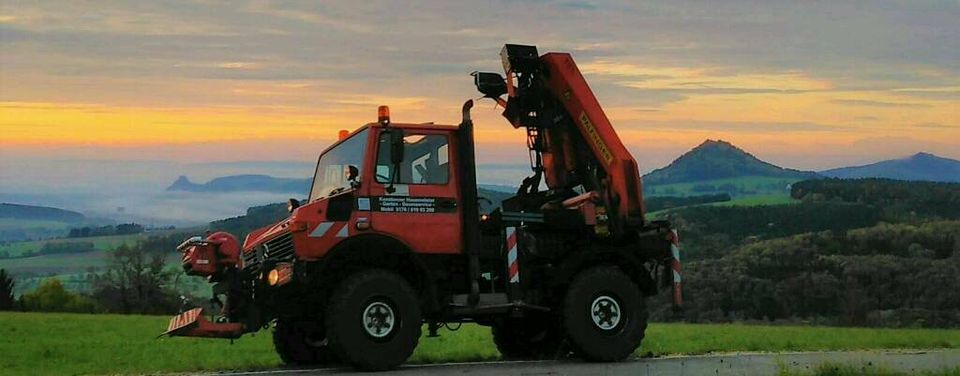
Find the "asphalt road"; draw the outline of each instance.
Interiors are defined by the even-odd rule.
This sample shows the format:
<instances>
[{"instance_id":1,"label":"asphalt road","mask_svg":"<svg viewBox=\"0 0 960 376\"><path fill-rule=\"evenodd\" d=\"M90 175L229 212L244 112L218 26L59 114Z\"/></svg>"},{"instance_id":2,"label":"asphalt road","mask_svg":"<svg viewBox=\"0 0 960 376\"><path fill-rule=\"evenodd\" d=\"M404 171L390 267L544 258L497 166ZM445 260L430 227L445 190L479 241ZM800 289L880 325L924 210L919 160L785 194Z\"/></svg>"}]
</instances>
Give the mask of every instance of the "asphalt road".
<instances>
[{"instance_id":1,"label":"asphalt road","mask_svg":"<svg viewBox=\"0 0 960 376\"><path fill-rule=\"evenodd\" d=\"M719 355L687 356L641 359L617 363L589 363L565 361L510 362L461 363L428 365L408 365L394 371L377 373L358 373L344 368L303 369L284 369L250 372L229 373L229 375L255 375L266 376L289 375L336 375L340 374L361 375L365 374L380 375L467 375L471 376L542 375L594 375L629 376L662 375L776 375L782 365L792 370L807 371L814 369L824 363L840 363L861 367L900 371L910 374L924 370L937 370L960 367L960 350L894 350L888 351L825 352L768 354L762 353L744 353Z\"/></svg>"}]
</instances>

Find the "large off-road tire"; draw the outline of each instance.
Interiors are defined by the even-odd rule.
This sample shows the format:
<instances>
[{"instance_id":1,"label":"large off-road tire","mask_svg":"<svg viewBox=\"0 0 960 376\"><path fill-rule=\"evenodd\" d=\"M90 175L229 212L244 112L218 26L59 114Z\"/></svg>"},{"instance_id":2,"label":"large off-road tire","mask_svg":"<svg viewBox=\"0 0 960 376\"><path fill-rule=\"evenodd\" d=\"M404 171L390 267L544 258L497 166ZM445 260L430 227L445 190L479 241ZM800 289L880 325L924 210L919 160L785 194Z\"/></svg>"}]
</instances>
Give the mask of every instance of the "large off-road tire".
<instances>
[{"instance_id":1,"label":"large off-road tire","mask_svg":"<svg viewBox=\"0 0 960 376\"><path fill-rule=\"evenodd\" d=\"M618 361L627 358L640 344L645 334L648 316L643 295L636 284L618 268L614 266L598 266L580 272L570 284L565 296L562 312L564 330L576 353L585 359L591 361Z\"/></svg>"},{"instance_id":2,"label":"large off-road tire","mask_svg":"<svg viewBox=\"0 0 960 376\"><path fill-rule=\"evenodd\" d=\"M563 345L563 332L558 318L545 315L539 315L534 317L514 318L508 318L491 326L493 340L503 359L510 360L534 360L557 359L563 357L562 351Z\"/></svg>"},{"instance_id":3,"label":"large off-road tire","mask_svg":"<svg viewBox=\"0 0 960 376\"><path fill-rule=\"evenodd\" d=\"M320 365L337 363L337 358L327 345L322 325L306 325L302 322L278 320L273 331L273 341L276 351L284 363L290 365Z\"/></svg>"},{"instance_id":4,"label":"large off-road tire","mask_svg":"<svg viewBox=\"0 0 960 376\"><path fill-rule=\"evenodd\" d=\"M329 345L335 352L340 360L360 370L375 371L391 369L398 366L408 359L417 345L421 332L422 320L418 296L408 283L396 273L378 269L372 269L351 274L336 289L329 301L326 313L326 329Z\"/></svg>"}]
</instances>

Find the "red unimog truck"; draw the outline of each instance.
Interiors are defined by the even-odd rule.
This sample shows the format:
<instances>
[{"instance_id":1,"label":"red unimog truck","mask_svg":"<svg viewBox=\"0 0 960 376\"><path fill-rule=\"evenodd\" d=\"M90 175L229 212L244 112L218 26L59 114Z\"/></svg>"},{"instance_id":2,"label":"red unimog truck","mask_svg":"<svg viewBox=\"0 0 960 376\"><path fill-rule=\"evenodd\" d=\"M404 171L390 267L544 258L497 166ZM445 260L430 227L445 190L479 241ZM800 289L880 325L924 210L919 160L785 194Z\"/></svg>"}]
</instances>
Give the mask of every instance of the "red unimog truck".
<instances>
[{"instance_id":1,"label":"red unimog truck","mask_svg":"<svg viewBox=\"0 0 960 376\"><path fill-rule=\"evenodd\" d=\"M506 45L500 53L506 74L473 72L478 91L504 108L503 115L514 128L523 128L531 158L532 175L521 182L516 194L487 216L479 214L471 101L465 102L459 126L392 122L388 108L380 107L378 120L347 134L320 154L308 199L303 203L291 199L289 218L250 233L242 244L225 232L189 239L179 246L186 274L204 276L213 284L214 300L221 309L209 320L199 307L172 318L166 335L235 338L273 325L274 344L283 361L290 364L345 363L363 371L396 368L413 353L425 324L431 335L447 323L470 322L492 327L493 341L506 359L539 359L557 357L563 343L578 356L591 361L624 360L639 346L647 326L646 298L671 285L675 305L681 304L678 236L668 223L645 221L640 174L635 160L624 146L569 54L550 53L540 56L534 46Z\"/></svg>"}]
</instances>

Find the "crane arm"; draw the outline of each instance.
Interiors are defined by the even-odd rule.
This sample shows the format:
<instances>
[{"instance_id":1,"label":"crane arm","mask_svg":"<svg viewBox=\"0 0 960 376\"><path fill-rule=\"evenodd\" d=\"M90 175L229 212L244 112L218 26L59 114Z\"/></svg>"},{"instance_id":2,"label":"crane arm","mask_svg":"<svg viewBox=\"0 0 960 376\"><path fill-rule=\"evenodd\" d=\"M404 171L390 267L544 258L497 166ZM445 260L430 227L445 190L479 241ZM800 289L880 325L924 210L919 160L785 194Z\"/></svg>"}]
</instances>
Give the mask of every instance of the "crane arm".
<instances>
[{"instance_id":1,"label":"crane arm","mask_svg":"<svg viewBox=\"0 0 960 376\"><path fill-rule=\"evenodd\" d=\"M566 189L581 185L587 190L596 191L605 207L611 226L611 232L622 232L626 224L643 224L642 184L637 163L619 137L570 54L566 53L547 53L539 57L535 46L507 45L501 51L506 78L495 73L475 73L477 87L485 96L493 98L504 107L503 115L515 128L526 127L536 180L539 185L539 174L543 174L549 189Z\"/></svg>"}]
</instances>

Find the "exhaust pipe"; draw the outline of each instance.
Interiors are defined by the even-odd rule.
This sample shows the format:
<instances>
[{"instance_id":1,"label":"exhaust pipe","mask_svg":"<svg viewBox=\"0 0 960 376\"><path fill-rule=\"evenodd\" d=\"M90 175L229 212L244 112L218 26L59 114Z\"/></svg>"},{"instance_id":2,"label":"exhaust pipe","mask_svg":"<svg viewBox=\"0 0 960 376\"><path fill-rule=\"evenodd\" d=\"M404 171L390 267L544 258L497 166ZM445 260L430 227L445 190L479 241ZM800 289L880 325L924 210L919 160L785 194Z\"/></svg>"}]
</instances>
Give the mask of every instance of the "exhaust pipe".
<instances>
[{"instance_id":1,"label":"exhaust pipe","mask_svg":"<svg viewBox=\"0 0 960 376\"><path fill-rule=\"evenodd\" d=\"M479 302L479 285L480 273L479 260L480 244L479 223L480 217L478 205L475 146L472 121L470 111L473 105L474 100L467 100L462 106L462 120L458 129L460 157L459 175L461 186L461 195L464 204L462 205L464 250L468 256L468 278L470 278L470 294L468 298L468 304L475 307Z\"/></svg>"}]
</instances>

